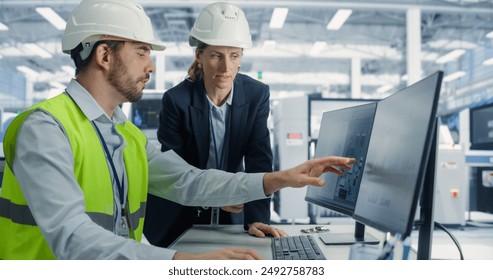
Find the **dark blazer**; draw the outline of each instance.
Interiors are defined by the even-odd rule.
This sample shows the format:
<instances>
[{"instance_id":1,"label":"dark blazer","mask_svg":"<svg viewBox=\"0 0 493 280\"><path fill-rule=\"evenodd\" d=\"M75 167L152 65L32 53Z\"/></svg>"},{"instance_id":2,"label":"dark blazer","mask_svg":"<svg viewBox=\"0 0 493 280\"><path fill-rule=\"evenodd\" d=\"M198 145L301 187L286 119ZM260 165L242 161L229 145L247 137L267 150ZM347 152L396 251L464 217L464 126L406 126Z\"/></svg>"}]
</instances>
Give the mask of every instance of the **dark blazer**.
<instances>
[{"instance_id":1,"label":"dark blazer","mask_svg":"<svg viewBox=\"0 0 493 280\"><path fill-rule=\"evenodd\" d=\"M248 173L272 171L272 154L269 130L267 124L270 108L269 98L270 94L268 86L245 75L239 74L235 77L233 97L226 128L223 170L230 172L244 171ZM161 150L166 151L172 149L190 164L204 170L208 161L210 144L209 111L209 104L206 96L203 79L196 82L186 80L164 93L162 100L162 110L160 114L160 124L158 130L158 139L162 145ZM167 248L177 237L194 224L210 224L210 210L206 210L201 207L187 207L149 194L147 203L146 218L144 229L144 234L151 244ZM249 224L255 222L270 223L270 198L246 203L242 213L236 214L220 211L220 224L244 223L245 227Z\"/></svg>"}]
</instances>

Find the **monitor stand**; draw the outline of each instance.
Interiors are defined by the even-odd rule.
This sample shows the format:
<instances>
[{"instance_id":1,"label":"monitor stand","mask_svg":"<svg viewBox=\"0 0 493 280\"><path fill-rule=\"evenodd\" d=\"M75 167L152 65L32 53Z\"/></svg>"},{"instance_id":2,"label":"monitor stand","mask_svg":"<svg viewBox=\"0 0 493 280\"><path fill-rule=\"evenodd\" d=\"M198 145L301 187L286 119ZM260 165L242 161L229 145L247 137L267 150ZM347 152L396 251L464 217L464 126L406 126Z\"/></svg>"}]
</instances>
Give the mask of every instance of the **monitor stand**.
<instances>
[{"instance_id":1,"label":"monitor stand","mask_svg":"<svg viewBox=\"0 0 493 280\"><path fill-rule=\"evenodd\" d=\"M439 141L438 135L439 124L442 122L438 116L435 120L430 151L423 185L421 190L420 205L420 214L418 235L417 254L417 260L427 260L431 259L432 247L432 242L434 227L434 206L436 162L438 150L437 142Z\"/></svg>"},{"instance_id":2,"label":"monitor stand","mask_svg":"<svg viewBox=\"0 0 493 280\"><path fill-rule=\"evenodd\" d=\"M349 233L320 233L319 236L322 241L325 245L351 245L358 242L366 244L379 244L380 240L370 234L365 234L365 225L355 221L355 225L354 236Z\"/></svg>"}]
</instances>

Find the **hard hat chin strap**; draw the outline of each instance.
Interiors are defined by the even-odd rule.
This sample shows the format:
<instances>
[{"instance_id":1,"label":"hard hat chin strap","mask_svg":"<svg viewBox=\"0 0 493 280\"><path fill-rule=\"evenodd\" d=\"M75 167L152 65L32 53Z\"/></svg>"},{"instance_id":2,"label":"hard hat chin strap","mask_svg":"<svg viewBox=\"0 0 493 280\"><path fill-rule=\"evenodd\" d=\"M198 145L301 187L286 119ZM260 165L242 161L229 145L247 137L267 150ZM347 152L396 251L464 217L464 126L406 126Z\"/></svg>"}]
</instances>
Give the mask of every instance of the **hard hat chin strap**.
<instances>
[{"instance_id":1,"label":"hard hat chin strap","mask_svg":"<svg viewBox=\"0 0 493 280\"><path fill-rule=\"evenodd\" d=\"M123 44L123 43L127 41L121 40L100 40L96 41L83 42L76 46L77 47L72 50L70 55L74 62L76 67L76 76L80 72L81 68L83 68L89 63L89 59L96 48L101 44L105 44L113 51L117 52Z\"/></svg>"},{"instance_id":2,"label":"hard hat chin strap","mask_svg":"<svg viewBox=\"0 0 493 280\"><path fill-rule=\"evenodd\" d=\"M83 48L79 54L82 60L83 60L87 59L90 55L93 49L96 45L99 42L97 41L93 41L89 42L84 42L80 44L84 47Z\"/></svg>"},{"instance_id":3,"label":"hard hat chin strap","mask_svg":"<svg viewBox=\"0 0 493 280\"><path fill-rule=\"evenodd\" d=\"M75 64L76 68L80 68L79 67L83 61L83 60L80 54L83 49L83 48L82 44L79 44L78 46L71 50L70 55Z\"/></svg>"},{"instance_id":4,"label":"hard hat chin strap","mask_svg":"<svg viewBox=\"0 0 493 280\"><path fill-rule=\"evenodd\" d=\"M73 60L75 64L76 68L78 68L83 61L89 57L97 42L98 41L95 41L91 42L83 42L81 43L75 48L71 51L71 57Z\"/></svg>"}]
</instances>

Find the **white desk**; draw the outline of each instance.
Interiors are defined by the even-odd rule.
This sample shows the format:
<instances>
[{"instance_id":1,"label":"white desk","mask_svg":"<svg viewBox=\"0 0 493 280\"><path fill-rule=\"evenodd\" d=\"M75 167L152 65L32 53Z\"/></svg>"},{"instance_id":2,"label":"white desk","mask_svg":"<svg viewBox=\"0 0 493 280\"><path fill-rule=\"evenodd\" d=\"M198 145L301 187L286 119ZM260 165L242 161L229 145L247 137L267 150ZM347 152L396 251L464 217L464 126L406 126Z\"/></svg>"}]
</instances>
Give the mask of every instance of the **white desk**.
<instances>
[{"instance_id":1,"label":"white desk","mask_svg":"<svg viewBox=\"0 0 493 280\"><path fill-rule=\"evenodd\" d=\"M194 253L204 253L223 248L230 247L238 247L254 249L266 259L272 259L271 244L271 238L257 238L249 235L243 229L243 225L221 225L213 227L208 225L196 225L183 234L170 248L179 251ZM318 238L318 234L314 233L315 239L322 250L326 258L330 260L344 260L349 259L350 245L333 245L327 246ZM350 235L354 234L354 224L335 224L323 225L329 228L331 233L346 233ZM305 235L299 230L313 227L316 225L273 225L292 235ZM383 241L385 235L373 229L367 228L367 232Z\"/></svg>"}]
</instances>

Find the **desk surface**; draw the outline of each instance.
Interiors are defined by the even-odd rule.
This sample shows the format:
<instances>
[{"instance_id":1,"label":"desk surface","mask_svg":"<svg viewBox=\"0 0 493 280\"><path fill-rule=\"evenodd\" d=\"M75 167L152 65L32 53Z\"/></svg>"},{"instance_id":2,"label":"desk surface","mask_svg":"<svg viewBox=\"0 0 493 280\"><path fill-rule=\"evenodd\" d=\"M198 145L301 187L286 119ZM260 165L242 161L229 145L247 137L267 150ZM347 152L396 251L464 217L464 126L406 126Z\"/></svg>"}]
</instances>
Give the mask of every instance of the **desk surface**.
<instances>
[{"instance_id":1,"label":"desk surface","mask_svg":"<svg viewBox=\"0 0 493 280\"><path fill-rule=\"evenodd\" d=\"M243 229L243 225L221 225L217 226L201 225L195 225L181 236L170 248L179 251L195 253L204 253L223 248L230 247L237 247L254 249L258 252L266 259L272 259L271 244L271 238L257 238L249 235ZM322 250L326 258L330 260L344 260L349 259L350 245L325 245L321 240L318 233L313 233L318 244ZM348 223L342 224L332 223L324 226L330 229L329 233L346 233L349 235L354 235L354 223ZM299 230L313 227L317 225L273 225L283 230L290 235L306 235ZM384 234L372 229L367 228L366 232L371 234L380 240L384 240Z\"/></svg>"}]
</instances>

